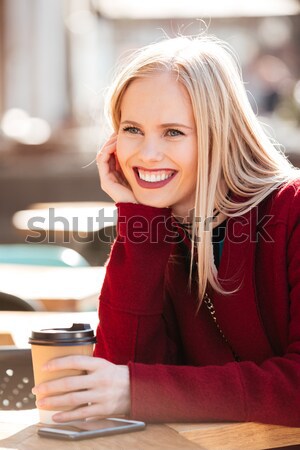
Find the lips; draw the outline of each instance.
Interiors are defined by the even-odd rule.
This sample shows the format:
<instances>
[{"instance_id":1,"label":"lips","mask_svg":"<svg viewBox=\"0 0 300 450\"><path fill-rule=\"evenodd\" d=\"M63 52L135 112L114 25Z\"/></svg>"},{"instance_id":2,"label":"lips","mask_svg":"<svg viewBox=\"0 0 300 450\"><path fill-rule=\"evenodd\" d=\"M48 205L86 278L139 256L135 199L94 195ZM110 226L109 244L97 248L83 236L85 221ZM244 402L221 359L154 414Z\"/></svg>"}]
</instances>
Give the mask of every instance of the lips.
<instances>
[{"instance_id":1,"label":"lips","mask_svg":"<svg viewBox=\"0 0 300 450\"><path fill-rule=\"evenodd\" d=\"M177 171L170 169L154 169L150 170L140 167L135 167L133 168L137 182L141 187L151 189L163 187L171 181L177 173Z\"/></svg>"}]
</instances>

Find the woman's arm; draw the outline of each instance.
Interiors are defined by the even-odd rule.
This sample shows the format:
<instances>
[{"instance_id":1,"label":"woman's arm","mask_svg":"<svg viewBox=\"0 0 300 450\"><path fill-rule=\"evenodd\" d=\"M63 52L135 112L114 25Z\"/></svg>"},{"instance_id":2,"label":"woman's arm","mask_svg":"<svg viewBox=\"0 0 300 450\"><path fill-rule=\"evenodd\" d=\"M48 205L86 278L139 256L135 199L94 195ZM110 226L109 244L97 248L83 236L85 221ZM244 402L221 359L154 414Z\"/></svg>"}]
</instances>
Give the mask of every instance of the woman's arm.
<instances>
[{"instance_id":1,"label":"woman's arm","mask_svg":"<svg viewBox=\"0 0 300 450\"><path fill-rule=\"evenodd\" d=\"M107 268L105 280L101 291L99 309L99 323L97 331L97 342L94 354L107 359L117 364L126 364L130 361L141 361L149 363L176 363L176 346L168 334L164 314L164 309L168 300L165 291L165 273L175 233L172 228L171 210L167 208L156 208L137 204L119 203L118 208L118 236L113 246ZM145 348L147 352L145 357Z\"/></svg>"}]
</instances>

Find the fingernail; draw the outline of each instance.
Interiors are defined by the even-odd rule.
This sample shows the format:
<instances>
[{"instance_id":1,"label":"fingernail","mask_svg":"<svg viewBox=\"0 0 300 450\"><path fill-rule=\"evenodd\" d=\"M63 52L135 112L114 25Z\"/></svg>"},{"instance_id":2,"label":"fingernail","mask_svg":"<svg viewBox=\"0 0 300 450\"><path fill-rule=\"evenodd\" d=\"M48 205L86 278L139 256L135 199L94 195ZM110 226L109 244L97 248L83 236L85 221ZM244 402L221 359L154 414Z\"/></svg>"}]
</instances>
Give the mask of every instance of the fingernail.
<instances>
[{"instance_id":1,"label":"fingernail","mask_svg":"<svg viewBox=\"0 0 300 450\"><path fill-rule=\"evenodd\" d=\"M41 407L44 406L45 402L43 399L38 400L36 401L36 405L37 407Z\"/></svg>"},{"instance_id":2,"label":"fingernail","mask_svg":"<svg viewBox=\"0 0 300 450\"><path fill-rule=\"evenodd\" d=\"M63 417L59 414L55 414L52 416L52 420L56 421L57 422L63 422Z\"/></svg>"}]
</instances>

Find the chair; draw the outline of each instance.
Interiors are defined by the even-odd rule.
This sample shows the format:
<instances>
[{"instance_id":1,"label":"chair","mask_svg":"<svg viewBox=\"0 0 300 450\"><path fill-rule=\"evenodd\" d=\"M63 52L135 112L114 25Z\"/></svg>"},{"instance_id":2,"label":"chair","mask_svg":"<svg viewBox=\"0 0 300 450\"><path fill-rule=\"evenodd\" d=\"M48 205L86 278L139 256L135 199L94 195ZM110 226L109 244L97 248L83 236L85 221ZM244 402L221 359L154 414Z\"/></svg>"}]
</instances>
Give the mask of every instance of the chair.
<instances>
[{"instance_id":1,"label":"chair","mask_svg":"<svg viewBox=\"0 0 300 450\"><path fill-rule=\"evenodd\" d=\"M23 299L20 298L11 294L9 294L5 292L0 292L0 311L35 311L35 308L29 303Z\"/></svg>"},{"instance_id":2,"label":"chair","mask_svg":"<svg viewBox=\"0 0 300 450\"><path fill-rule=\"evenodd\" d=\"M0 347L0 410L18 410L35 409L35 396L30 392L34 384L33 369L32 365L31 350L27 349L10 348Z\"/></svg>"},{"instance_id":3,"label":"chair","mask_svg":"<svg viewBox=\"0 0 300 450\"><path fill-rule=\"evenodd\" d=\"M55 266L80 267L89 266L89 263L79 253L72 249L60 246L43 244L0 244L0 263L7 264L21 264L32 265Z\"/></svg>"}]
</instances>

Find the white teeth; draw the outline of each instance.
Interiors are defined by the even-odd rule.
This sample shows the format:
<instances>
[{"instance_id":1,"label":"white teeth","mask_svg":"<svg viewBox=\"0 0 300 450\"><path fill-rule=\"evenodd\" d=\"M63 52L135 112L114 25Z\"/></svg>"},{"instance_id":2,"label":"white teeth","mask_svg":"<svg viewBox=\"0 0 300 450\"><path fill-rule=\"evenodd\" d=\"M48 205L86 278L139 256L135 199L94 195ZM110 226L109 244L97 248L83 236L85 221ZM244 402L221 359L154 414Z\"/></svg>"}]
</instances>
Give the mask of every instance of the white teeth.
<instances>
[{"instance_id":1,"label":"white teeth","mask_svg":"<svg viewBox=\"0 0 300 450\"><path fill-rule=\"evenodd\" d=\"M156 173L146 171L141 169L138 169L138 174L140 179L144 181L152 183L155 182L163 181L171 177L172 176L174 172L168 171L160 171L154 172Z\"/></svg>"}]
</instances>

